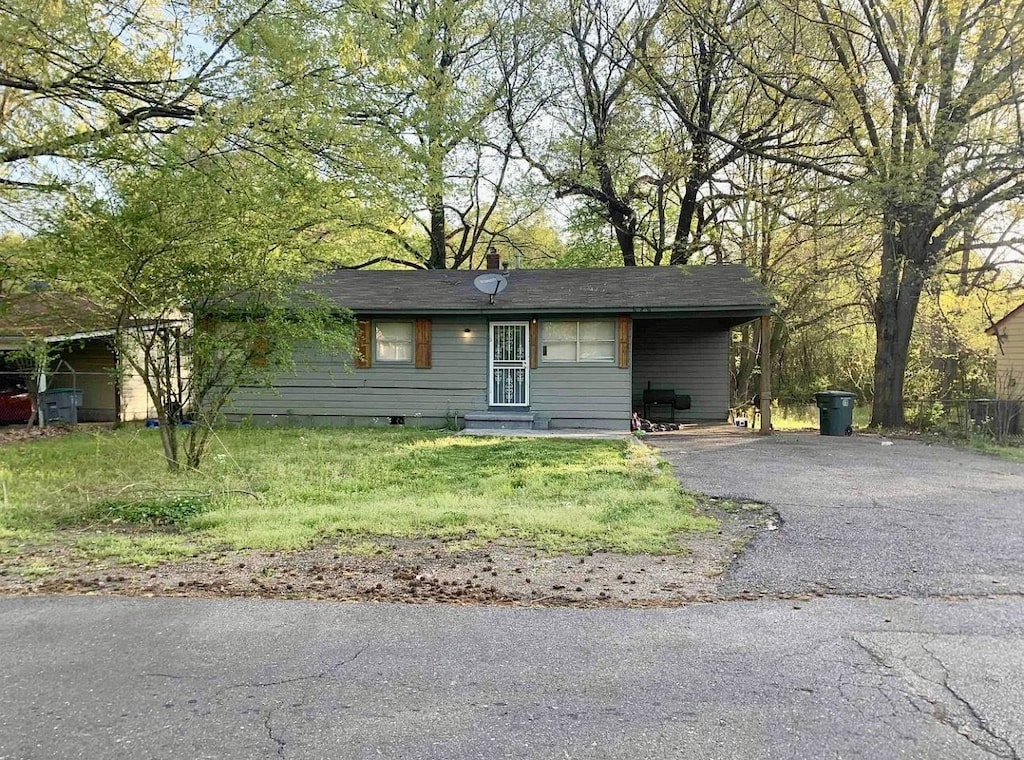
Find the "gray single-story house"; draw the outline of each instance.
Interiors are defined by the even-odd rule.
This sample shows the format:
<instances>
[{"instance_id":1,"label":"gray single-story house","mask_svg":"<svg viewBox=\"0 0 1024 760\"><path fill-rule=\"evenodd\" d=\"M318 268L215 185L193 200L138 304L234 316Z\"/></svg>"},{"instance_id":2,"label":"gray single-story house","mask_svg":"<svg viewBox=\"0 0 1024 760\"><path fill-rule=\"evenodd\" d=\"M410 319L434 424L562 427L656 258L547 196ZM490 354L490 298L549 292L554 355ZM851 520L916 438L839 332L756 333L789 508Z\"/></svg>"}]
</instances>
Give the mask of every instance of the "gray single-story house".
<instances>
[{"instance_id":1,"label":"gray single-story house","mask_svg":"<svg viewBox=\"0 0 1024 760\"><path fill-rule=\"evenodd\" d=\"M743 265L679 267L462 271L391 271L339 270L323 276L311 289L354 314L357 321L356 355L330 354L312 347L299 355L295 372L277 376L272 388L244 387L236 390L226 411L230 419L328 425L420 424L496 428L592 428L628 430L633 411L681 421L725 421L730 409L730 349L732 328L770 313L773 302L768 292ZM672 390L690 403L643 409L645 390Z\"/></svg>"}]
</instances>

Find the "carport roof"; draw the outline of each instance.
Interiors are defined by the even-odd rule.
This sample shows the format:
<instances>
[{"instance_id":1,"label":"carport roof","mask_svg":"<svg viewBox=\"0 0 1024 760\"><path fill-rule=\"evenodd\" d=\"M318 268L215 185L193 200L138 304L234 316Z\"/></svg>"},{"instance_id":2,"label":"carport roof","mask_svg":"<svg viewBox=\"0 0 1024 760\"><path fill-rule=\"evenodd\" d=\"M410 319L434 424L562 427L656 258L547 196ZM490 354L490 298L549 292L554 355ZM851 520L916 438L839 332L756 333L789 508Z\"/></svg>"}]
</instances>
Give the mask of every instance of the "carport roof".
<instances>
[{"instance_id":1,"label":"carport roof","mask_svg":"<svg viewBox=\"0 0 1024 760\"><path fill-rule=\"evenodd\" d=\"M658 316L718 316L735 322L770 314L774 302L767 290L745 266L737 265L629 267L590 269L522 269L499 272L508 278L507 289L494 296L494 303L472 285L480 274L494 274L494 270L336 270L319 278L311 289L336 304L359 314L421 314L425 315L462 314L534 314L607 313Z\"/></svg>"},{"instance_id":2,"label":"carport roof","mask_svg":"<svg viewBox=\"0 0 1024 760\"><path fill-rule=\"evenodd\" d=\"M112 334L113 330L109 316L98 306L86 298L56 291L17 294L7 299L0 307L0 340L17 343L31 340L58 341Z\"/></svg>"},{"instance_id":3,"label":"carport roof","mask_svg":"<svg viewBox=\"0 0 1024 760\"><path fill-rule=\"evenodd\" d=\"M83 296L59 291L43 291L28 293L18 293L0 302L0 350L15 350L33 341L56 343L111 336L116 333L116 324L110 310ZM141 321L133 324L144 325L175 322L174 318L165 318Z\"/></svg>"}]
</instances>

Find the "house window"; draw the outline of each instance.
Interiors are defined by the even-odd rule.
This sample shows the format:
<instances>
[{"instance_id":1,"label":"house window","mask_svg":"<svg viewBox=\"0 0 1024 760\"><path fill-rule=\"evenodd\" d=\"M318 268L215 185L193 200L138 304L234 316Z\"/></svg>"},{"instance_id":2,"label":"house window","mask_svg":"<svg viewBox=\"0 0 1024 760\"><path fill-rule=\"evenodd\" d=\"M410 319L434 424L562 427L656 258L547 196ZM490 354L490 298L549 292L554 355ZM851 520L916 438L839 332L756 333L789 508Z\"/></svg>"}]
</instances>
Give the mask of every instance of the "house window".
<instances>
[{"instance_id":1,"label":"house window","mask_svg":"<svg viewBox=\"0 0 1024 760\"><path fill-rule=\"evenodd\" d=\"M558 321L542 323L541 352L544 362L554 363L561 362L591 362L610 363L615 360L616 340L616 323L611 321Z\"/></svg>"},{"instance_id":2,"label":"house window","mask_svg":"<svg viewBox=\"0 0 1024 760\"><path fill-rule=\"evenodd\" d=\"M374 323L375 346L375 359L379 362L412 363L414 354L413 349L414 345L413 336L413 322L386 322L378 321Z\"/></svg>"}]
</instances>

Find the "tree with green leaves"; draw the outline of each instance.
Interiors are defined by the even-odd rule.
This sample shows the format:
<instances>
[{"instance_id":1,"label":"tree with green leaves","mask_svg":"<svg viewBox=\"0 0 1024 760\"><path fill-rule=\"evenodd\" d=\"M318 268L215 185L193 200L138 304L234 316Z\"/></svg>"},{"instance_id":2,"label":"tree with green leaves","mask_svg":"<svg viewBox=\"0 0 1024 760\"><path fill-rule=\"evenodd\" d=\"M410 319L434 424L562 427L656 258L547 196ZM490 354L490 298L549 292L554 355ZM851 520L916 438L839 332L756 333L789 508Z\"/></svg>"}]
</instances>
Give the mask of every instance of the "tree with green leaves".
<instances>
[{"instance_id":1,"label":"tree with green leaves","mask_svg":"<svg viewBox=\"0 0 1024 760\"><path fill-rule=\"evenodd\" d=\"M8 202L38 193L64 189L79 180L102 181L88 171L107 164L144 163L154 143L208 112L232 90L233 70L229 55L234 39L264 12L271 0L263 0L238 14L219 18L216 36L204 36L215 24L207 6L172 3L148 3L141 0L68 0L58 3L1 0L0 5L0 191ZM13 206L0 207L0 214L12 220Z\"/></svg>"},{"instance_id":2,"label":"tree with green leaves","mask_svg":"<svg viewBox=\"0 0 1024 760\"><path fill-rule=\"evenodd\" d=\"M986 0L907 2L903 0L787 0L757 9L767 35L791 45L791 55L778 55L779 46L759 58L757 45L745 50L744 61L764 85L804 105L807 120L821 126L815 148L772 152L771 157L821 174L842 187L842 201L866 211L877 229L877 282L869 300L875 331L872 425L897 428L904 423L903 398L909 350L920 300L929 282L959 260L967 230L977 231L967 245L974 251L1002 246L1008 230L1005 212L1024 195L1024 117L1024 5Z\"/></svg>"},{"instance_id":3,"label":"tree with green leaves","mask_svg":"<svg viewBox=\"0 0 1024 760\"><path fill-rule=\"evenodd\" d=\"M199 468L215 422L237 386L269 383L272 376L293 366L297 346L310 342L341 348L351 347L351 321L301 290L320 267L321 201L331 190L313 176L309 166L280 155L259 157L250 152L209 152L200 156L187 152L166 153L159 168L120 177L115 196L67 206L45 235L53 279L103 305L116 328L120 357L142 378L157 414L165 457L170 468Z\"/></svg>"},{"instance_id":4,"label":"tree with green leaves","mask_svg":"<svg viewBox=\"0 0 1024 760\"><path fill-rule=\"evenodd\" d=\"M671 144L672 170L660 175L657 222L653 237L657 264L667 252L670 264L687 264L693 255L704 252L706 258L721 260L721 251L715 252L717 229L736 214L728 208L750 198L734 190L737 183L754 192L750 172L738 165L742 160L751 163L751 150L771 146L775 150L799 141L805 129L792 103L785 97L762 86L734 54L761 39L762 31L746 0L665 0L657 13L657 23L650 34L641 37L637 56L643 88L648 92L664 126L661 141Z\"/></svg>"},{"instance_id":5,"label":"tree with green leaves","mask_svg":"<svg viewBox=\"0 0 1024 760\"><path fill-rule=\"evenodd\" d=\"M527 163L549 185L555 197L581 201L583 211L612 229L624 266L634 266L642 260L638 249L642 241L642 200L652 182L650 167L657 162L654 131L637 86L637 50L656 22L656 6L638 1L569 0L546 7L537 15L551 32L542 42L546 63L536 77L547 91L534 97L529 108L533 118L520 123L510 108L506 121L516 148L516 157Z\"/></svg>"},{"instance_id":6,"label":"tree with green leaves","mask_svg":"<svg viewBox=\"0 0 1024 760\"><path fill-rule=\"evenodd\" d=\"M529 195L512 192L517 179L503 134L501 101L506 94L504 72L521 63L503 52L522 31L526 11L520 0L357 0L329 8L298 0L286 4L286 23L276 16L256 24L244 50L284 87L307 93L305 108L297 98L293 116L303 123L308 115L321 142L309 146L328 175L346 182L367 212L348 222L374 239L374 253L351 265L398 265L419 268L458 268L482 259L482 250L499 241L510 240L509 229L541 210L541 204ZM304 51L298 61L294 50Z\"/></svg>"}]
</instances>

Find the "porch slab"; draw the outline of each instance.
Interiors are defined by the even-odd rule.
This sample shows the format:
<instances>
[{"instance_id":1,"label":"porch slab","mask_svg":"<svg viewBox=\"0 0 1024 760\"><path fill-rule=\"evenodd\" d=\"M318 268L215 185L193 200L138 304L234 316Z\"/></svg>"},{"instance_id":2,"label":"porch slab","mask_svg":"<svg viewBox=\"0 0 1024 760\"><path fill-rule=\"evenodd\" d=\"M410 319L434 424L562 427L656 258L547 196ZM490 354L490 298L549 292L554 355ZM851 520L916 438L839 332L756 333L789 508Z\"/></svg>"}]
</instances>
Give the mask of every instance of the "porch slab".
<instances>
[{"instance_id":1,"label":"porch slab","mask_svg":"<svg viewBox=\"0 0 1024 760\"><path fill-rule=\"evenodd\" d=\"M467 429L530 430L535 427L536 414L527 412L482 412L468 413L463 416Z\"/></svg>"}]
</instances>

